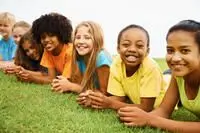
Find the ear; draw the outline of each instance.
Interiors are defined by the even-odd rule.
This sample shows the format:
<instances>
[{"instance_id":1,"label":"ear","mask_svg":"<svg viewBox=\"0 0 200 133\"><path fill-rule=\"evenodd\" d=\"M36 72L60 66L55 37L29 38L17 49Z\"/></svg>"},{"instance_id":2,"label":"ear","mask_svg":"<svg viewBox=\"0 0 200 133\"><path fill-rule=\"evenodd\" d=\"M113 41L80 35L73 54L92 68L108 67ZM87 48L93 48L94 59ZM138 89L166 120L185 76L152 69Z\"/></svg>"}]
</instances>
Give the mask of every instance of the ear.
<instances>
[{"instance_id":1,"label":"ear","mask_svg":"<svg viewBox=\"0 0 200 133\"><path fill-rule=\"evenodd\" d=\"M147 54L145 55L148 55L150 51L150 48L148 46L147 50Z\"/></svg>"},{"instance_id":2,"label":"ear","mask_svg":"<svg viewBox=\"0 0 200 133\"><path fill-rule=\"evenodd\" d=\"M117 46L117 50L118 54L120 54L120 50L119 46Z\"/></svg>"}]
</instances>

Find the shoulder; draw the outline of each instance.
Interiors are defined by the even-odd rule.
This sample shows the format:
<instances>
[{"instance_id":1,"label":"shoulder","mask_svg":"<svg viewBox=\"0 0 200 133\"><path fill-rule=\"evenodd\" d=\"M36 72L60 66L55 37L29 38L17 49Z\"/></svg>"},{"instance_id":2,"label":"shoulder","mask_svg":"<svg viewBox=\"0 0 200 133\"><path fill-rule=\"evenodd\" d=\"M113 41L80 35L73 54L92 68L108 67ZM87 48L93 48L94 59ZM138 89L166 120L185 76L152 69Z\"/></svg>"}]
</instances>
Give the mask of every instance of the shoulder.
<instances>
[{"instance_id":1,"label":"shoulder","mask_svg":"<svg viewBox=\"0 0 200 133\"><path fill-rule=\"evenodd\" d=\"M115 55L117 56L113 57L113 61L111 65L110 70L112 73L121 73L122 71L123 61L121 59L120 55Z\"/></svg>"},{"instance_id":2,"label":"shoulder","mask_svg":"<svg viewBox=\"0 0 200 133\"><path fill-rule=\"evenodd\" d=\"M140 67L140 71L141 69L143 73L148 73L154 71L158 71L156 72L162 73L160 68L156 61L151 58L147 56L148 57L145 57Z\"/></svg>"},{"instance_id":3,"label":"shoulder","mask_svg":"<svg viewBox=\"0 0 200 133\"><path fill-rule=\"evenodd\" d=\"M73 44L71 43L67 43L69 44L64 44L64 45L63 49L67 52L72 53L73 48Z\"/></svg>"},{"instance_id":4,"label":"shoulder","mask_svg":"<svg viewBox=\"0 0 200 133\"><path fill-rule=\"evenodd\" d=\"M112 58L110 54L105 50L104 49L102 50L98 53L96 61L97 67L99 66L106 65L110 66L112 62Z\"/></svg>"}]
</instances>

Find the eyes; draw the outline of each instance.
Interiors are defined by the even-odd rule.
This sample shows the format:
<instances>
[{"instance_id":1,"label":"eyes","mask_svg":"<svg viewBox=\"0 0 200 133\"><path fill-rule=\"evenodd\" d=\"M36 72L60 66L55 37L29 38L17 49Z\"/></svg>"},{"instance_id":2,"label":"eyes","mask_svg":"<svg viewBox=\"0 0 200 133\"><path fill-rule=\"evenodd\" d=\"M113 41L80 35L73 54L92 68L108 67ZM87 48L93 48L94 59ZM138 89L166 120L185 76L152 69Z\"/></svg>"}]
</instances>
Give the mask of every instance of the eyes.
<instances>
[{"instance_id":1,"label":"eyes","mask_svg":"<svg viewBox=\"0 0 200 133\"><path fill-rule=\"evenodd\" d=\"M55 34L49 33L44 33L41 35L41 39L43 39L43 40L47 37L51 37L55 36Z\"/></svg>"},{"instance_id":2,"label":"eyes","mask_svg":"<svg viewBox=\"0 0 200 133\"><path fill-rule=\"evenodd\" d=\"M185 55L190 53L192 51L190 49L186 48L182 48L178 50L180 53ZM173 53L178 52L173 48L167 48L167 54L175 54Z\"/></svg>"},{"instance_id":3,"label":"eyes","mask_svg":"<svg viewBox=\"0 0 200 133\"><path fill-rule=\"evenodd\" d=\"M84 36L78 35L77 36L76 34L75 39L79 39L77 40L82 39L83 36L83 39L87 40L92 39L91 36L87 35L82 35Z\"/></svg>"},{"instance_id":4,"label":"eyes","mask_svg":"<svg viewBox=\"0 0 200 133\"><path fill-rule=\"evenodd\" d=\"M124 43L123 41L120 45L123 47L127 48L133 45L135 45L135 47L139 49L143 49L145 46L146 45L142 42L141 41L139 42L134 43L134 44L130 42L126 41Z\"/></svg>"}]
</instances>

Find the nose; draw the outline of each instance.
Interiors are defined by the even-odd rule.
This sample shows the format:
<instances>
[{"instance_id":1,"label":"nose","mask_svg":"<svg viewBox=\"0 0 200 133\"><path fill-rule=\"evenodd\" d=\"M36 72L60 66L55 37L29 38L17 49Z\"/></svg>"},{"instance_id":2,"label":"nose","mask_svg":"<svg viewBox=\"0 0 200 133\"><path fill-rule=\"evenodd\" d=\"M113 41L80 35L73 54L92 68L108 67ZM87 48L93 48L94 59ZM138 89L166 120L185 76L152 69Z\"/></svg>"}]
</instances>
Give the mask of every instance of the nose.
<instances>
[{"instance_id":1,"label":"nose","mask_svg":"<svg viewBox=\"0 0 200 133\"><path fill-rule=\"evenodd\" d=\"M33 54L33 50L29 50L27 53L27 56L31 57Z\"/></svg>"},{"instance_id":2,"label":"nose","mask_svg":"<svg viewBox=\"0 0 200 133\"><path fill-rule=\"evenodd\" d=\"M175 52L172 57L172 61L176 62L181 60L182 59L180 54L177 52Z\"/></svg>"},{"instance_id":3,"label":"nose","mask_svg":"<svg viewBox=\"0 0 200 133\"><path fill-rule=\"evenodd\" d=\"M50 41L49 37L45 36L46 37L42 37L41 40L41 41L44 46Z\"/></svg>"},{"instance_id":4,"label":"nose","mask_svg":"<svg viewBox=\"0 0 200 133\"><path fill-rule=\"evenodd\" d=\"M136 47L135 44L131 44L128 48L128 51L136 51Z\"/></svg>"}]
</instances>

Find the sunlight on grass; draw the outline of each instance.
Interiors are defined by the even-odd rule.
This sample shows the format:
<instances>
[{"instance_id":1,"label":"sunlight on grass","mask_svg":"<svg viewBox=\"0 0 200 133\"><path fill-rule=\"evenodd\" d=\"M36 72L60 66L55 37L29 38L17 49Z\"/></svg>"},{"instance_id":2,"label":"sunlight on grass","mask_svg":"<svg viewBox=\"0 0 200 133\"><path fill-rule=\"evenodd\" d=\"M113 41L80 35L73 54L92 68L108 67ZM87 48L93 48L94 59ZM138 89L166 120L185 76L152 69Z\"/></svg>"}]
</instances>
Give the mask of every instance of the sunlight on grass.
<instances>
[{"instance_id":1,"label":"sunlight on grass","mask_svg":"<svg viewBox=\"0 0 200 133\"><path fill-rule=\"evenodd\" d=\"M132 128L124 126L119 120L115 111L108 109L102 110L98 110L83 108L76 103L76 95L72 93L64 94L60 94L52 92L49 85L40 85L25 83L18 82L15 77L11 76L7 76L0 72L0 123L0 132L5 133L25 133L29 132L38 133L166 133L165 131L153 128L146 127L142 128ZM194 120L197 118L191 116L190 112L185 112L184 109L180 111L176 111L173 115L175 119L179 119L186 116Z\"/></svg>"}]
</instances>

